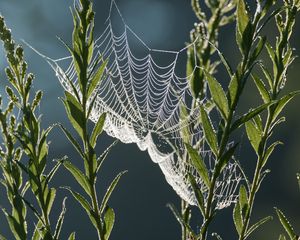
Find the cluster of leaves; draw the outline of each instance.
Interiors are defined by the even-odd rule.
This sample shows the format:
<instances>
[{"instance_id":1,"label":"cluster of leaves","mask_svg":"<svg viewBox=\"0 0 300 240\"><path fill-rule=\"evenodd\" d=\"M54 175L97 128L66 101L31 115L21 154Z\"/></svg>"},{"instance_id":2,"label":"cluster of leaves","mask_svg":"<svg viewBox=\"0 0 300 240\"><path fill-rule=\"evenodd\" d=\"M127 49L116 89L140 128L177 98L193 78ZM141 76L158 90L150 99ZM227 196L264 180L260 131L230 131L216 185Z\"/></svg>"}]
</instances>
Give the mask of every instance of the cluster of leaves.
<instances>
[{"instance_id":1,"label":"cluster of leaves","mask_svg":"<svg viewBox=\"0 0 300 240\"><path fill-rule=\"evenodd\" d=\"M234 20L234 16L235 0L220 0L222 1L209 0L205 1L205 5L210 11L209 16L205 13L198 0L191 0L191 5L199 22L195 24L195 28L191 31L190 36L191 43L196 41L196 56L194 56L194 46L188 49L187 72L187 76L192 76L190 83L193 95L195 99L205 97L205 75L204 70L195 66L200 66L211 74L214 73L220 62L218 61L211 61L211 56L217 51L218 41L218 35L221 27L226 26Z\"/></svg>"},{"instance_id":2,"label":"cluster of leaves","mask_svg":"<svg viewBox=\"0 0 300 240\"><path fill-rule=\"evenodd\" d=\"M102 199L101 204L99 204L96 188L97 175L109 151L116 144L114 143L101 155L97 156L95 149L97 140L103 129L105 121L106 113L100 116L92 131L91 135L89 135L88 128L88 124L91 112L94 107L95 101L98 95L94 93L104 74L107 61L103 61L101 56L93 62L94 38L94 13L92 9L92 3L87 0L81 0L75 7L73 14L74 26L72 48L65 44L72 56L77 75L78 83L78 89L69 78L69 83L72 89L72 92L65 91L65 97L63 101L69 120L79 136L81 141L77 141L75 136L70 133L64 126L60 125L61 129L77 151L84 163L84 173L70 161L64 161L63 165L73 176L84 191L87 197L75 191L68 187L67 189L84 209L89 217L98 234L98 239L103 240L109 239L115 220L115 214L113 209L108 206L108 201L112 193L124 172L118 174L111 183Z\"/></svg>"},{"instance_id":3,"label":"cluster of leaves","mask_svg":"<svg viewBox=\"0 0 300 240\"><path fill-rule=\"evenodd\" d=\"M6 89L9 102L5 110L0 107L0 119L4 149L0 153L1 157L0 164L3 175L1 182L6 188L7 196L11 206L11 211L2 208L15 239L24 240L30 237L27 231L27 209L31 209L37 218L32 240L46 239L51 240L59 239L66 211L65 198L62 203L62 209L54 227L50 222L50 214L56 195L56 189L48 185L61 165L69 171L83 189L87 197L73 190L69 187L62 187L69 191L87 213L98 234L98 239L108 240L114 225L115 215L114 210L107 205L113 191L124 172L117 175L108 188L99 205L96 187L97 174L109 152L116 142L111 145L98 157L95 150L97 140L104 127L106 115L102 114L90 135L88 129L88 123L91 111L93 109L96 97L95 91L101 80L105 70L106 62L100 58L93 61L92 72L89 68L93 58L94 42L94 14L90 0L81 0L75 7L73 14L74 26L72 48L65 44L73 57L79 85L75 86L71 79L69 82L73 92L66 92L63 101L69 120L82 141L77 141L75 136L62 125L58 125L78 152L84 163L84 173L65 157L57 161L47 175L45 171L47 165L48 149L48 136L54 125L46 129L41 129L41 116L36 114L36 110L39 106L42 98L42 91L38 91L32 97L32 85L34 77L32 73L27 73L27 64L24 59L22 46L16 45L12 39L10 31L6 26L2 17L0 19L0 37L4 44L9 66L5 71L10 84ZM27 200L26 194L30 188L37 203L32 203ZM75 231L70 235L69 240L75 239ZM19 118L14 117L16 112L21 113ZM6 239L2 235L0 239Z\"/></svg>"},{"instance_id":4,"label":"cluster of leaves","mask_svg":"<svg viewBox=\"0 0 300 240\"><path fill-rule=\"evenodd\" d=\"M276 208L275 209L278 217L280 221L280 222L288 235L290 240L299 240L300 238L300 236L296 234L292 226L284 214L280 209ZM281 234L279 237L279 240L286 240L286 239L285 235ZM297 177L299 188L300 190L300 172L299 174L298 172Z\"/></svg>"},{"instance_id":5,"label":"cluster of leaves","mask_svg":"<svg viewBox=\"0 0 300 240\"><path fill-rule=\"evenodd\" d=\"M265 176L269 172L265 167L275 147L281 143L280 141L272 142L270 138L276 126L286 119L280 115L287 103L297 95L299 91L281 94L286 82L288 68L295 58L289 40L293 31L296 15L299 10L300 4L298 0L284 0L282 6L271 12L277 1L269 0L264 1L260 0L256 1L256 11L252 14L245 0L239 0L234 2L222 1L205 1L213 12L221 4L235 5L236 35L236 41L242 57L234 72L229 62L221 52L217 50L220 59L227 71L229 78L229 83L226 92L214 75L214 63L210 63L206 59L210 55L203 55L203 51L199 50L198 61L201 65L198 75L194 77L191 87L195 97L201 100L201 91L206 92L202 89L207 83L213 105L196 105L200 110L201 115L199 121L204 133L204 140L216 160L215 168L209 169L206 165L204 156L199 155L201 144L192 146L188 140L186 146L189 158L208 189L205 195L197 184L193 176L189 176L190 182L197 200L197 206L203 217L203 222L196 233L190 225L191 211L185 204L180 215L172 206L172 209L183 229L182 239L193 239L206 240L208 235L208 227L215 216L217 211L214 194L217 180L231 159L235 159L234 155L237 144L228 147L234 133L238 128L245 127L248 138L257 156L256 167L251 182L241 168L245 178L245 185L240 185L239 197L233 212L233 218L239 240L246 240L260 226L272 218L269 216L250 226L250 222L255 197ZM237 115L236 111L247 82L253 80L262 99L262 104L250 110L241 117ZM262 31L269 21L275 18L279 35L276 40L274 49L269 42L273 41L262 35ZM272 72L266 67L260 59L260 55L265 48L272 64ZM203 22L202 26L206 26L205 16L201 11L197 1L192 1L194 9L199 19ZM212 119L212 111L216 111L220 117L217 124L212 123L217 121ZM192 69L195 65L188 56L188 69ZM207 25L210 30L217 32L212 25ZM221 239L220 235L214 234L217 239ZM214 39L214 46L216 46L217 39ZM262 72L262 78L257 72Z\"/></svg>"},{"instance_id":6,"label":"cluster of leaves","mask_svg":"<svg viewBox=\"0 0 300 240\"><path fill-rule=\"evenodd\" d=\"M39 105L42 98L42 91L37 91L32 97L32 86L34 75L27 72L27 64L24 59L23 53L23 49L20 45L16 45L12 38L10 30L6 27L3 17L0 17L0 37L4 45L7 60L9 65L6 69L6 73L9 83L6 88L6 91L9 101L5 110L1 105L0 112L0 119L3 143L0 154L0 164L3 177L0 181L6 190L8 199L11 206L11 210L2 208L14 237L20 240L29 239L30 235L27 231L27 209L32 210L37 219L36 227L32 237L33 240L46 239L54 240L59 238L65 213L65 201L63 201L61 215L58 217L54 232L49 219L52 207L56 196L56 189L49 186L50 181L58 169L62 161L58 161L48 174L45 171L48 154L48 135L52 128L52 126L46 129L41 129L41 117L36 114L36 110ZM29 202L26 198L29 188L32 191L36 203ZM14 116L19 111L19 117Z\"/></svg>"}]
</instances>

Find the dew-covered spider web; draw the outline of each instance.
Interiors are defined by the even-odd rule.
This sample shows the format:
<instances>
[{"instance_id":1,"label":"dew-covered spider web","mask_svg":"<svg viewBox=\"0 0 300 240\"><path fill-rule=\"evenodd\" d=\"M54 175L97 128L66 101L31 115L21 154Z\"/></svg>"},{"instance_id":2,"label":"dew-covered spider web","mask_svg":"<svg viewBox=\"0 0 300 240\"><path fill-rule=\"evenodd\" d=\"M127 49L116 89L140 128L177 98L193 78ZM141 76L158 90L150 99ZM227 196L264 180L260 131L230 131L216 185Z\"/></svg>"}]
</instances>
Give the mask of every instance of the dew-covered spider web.
<instances>
[{"instance_id":1,"label":"dew-covered spider web","mask_svg":"<svg viewBox=\"0 0 300 240\"><path fill-rule=\"evenodd\" d=\"M215 161L210 152L205 150L201 141L203 137L201 126L198 122L199 116L199 109L193 104L189 81L194 73L189 76L180 76L177 72L180 57L186 55L187 49L196 51L195 42L179 51L165 51L152 49L146 45L125 22L116 3L112 0L108 19L105 24L105 29L102 34L95 42L94 56L88 72L92 72L95 65L100 66L103 62L96 63L100 55L103 60L108 59L104 77L92 95L97 95L95 105L91 114L91 120L96 123L102 113L107 113L106 122L104 128L107 134L125 143L136 143L141 151L148 151L152 161L158 164L168 182L182 199L192 205L196 205L196 200L188 179L188 174L192 174L201 188L206 202L207 190L202 180L188 159L182 136L183 132L190 134L190 145L202 144L203 148L199 150L210 169L214 167ZM227 166L222 175L218 180L215 189L215 201L217 208L227 207L236 200L235 191L241 178L236 164L232 162ZM66 91L73 93L69 80L78 86L74 65L71 57L64 58L55 60L44 56L54 70L60 82ZM196 104L205 104L204 99ZM183 108L186 113L183 118ZM139 47L139 51L134 50Z\"/></svg>"}]
</instances>

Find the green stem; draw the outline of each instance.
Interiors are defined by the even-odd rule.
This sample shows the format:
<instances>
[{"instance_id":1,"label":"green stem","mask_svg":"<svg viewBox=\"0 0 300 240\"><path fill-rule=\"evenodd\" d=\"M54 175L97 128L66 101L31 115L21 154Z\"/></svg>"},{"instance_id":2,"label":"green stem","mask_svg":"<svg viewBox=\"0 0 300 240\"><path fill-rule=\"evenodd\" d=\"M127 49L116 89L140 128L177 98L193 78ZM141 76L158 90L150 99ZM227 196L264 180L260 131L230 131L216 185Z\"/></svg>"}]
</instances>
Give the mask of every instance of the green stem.
<instances>
[{"instance_id":1,"label":"green stem","mask_svg":"<svg viewBox=\"0 0 300 240\"><path fill-rule=\"evenodd\" d=\"M253 181L251 185L251 187L248 202L248 211L247 211L244 219L244 223L242 229L239 239L240 240L244 240L248 230L254 204L256 194L258 190L260 183L260 178L263 167L262 162L264 158L266 152L266 148L267 140L269 136L269 132L272 122L272 118L273 112L271 111L272 107L270 107L268 111L267 121L262 138L261 144L262 148L261 147L262 150L258 157L254 174ZM276 98L276 94L273 94L273 100L277 99Z\"/></svg>"}]
</instances>

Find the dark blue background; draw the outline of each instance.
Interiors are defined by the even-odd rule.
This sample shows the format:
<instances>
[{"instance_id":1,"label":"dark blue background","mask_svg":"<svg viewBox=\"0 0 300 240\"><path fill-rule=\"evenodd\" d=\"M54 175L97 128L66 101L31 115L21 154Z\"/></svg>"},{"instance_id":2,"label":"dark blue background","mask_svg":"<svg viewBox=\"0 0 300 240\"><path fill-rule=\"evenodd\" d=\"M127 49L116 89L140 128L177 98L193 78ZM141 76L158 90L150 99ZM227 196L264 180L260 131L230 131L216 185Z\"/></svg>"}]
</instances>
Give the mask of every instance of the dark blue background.
<instances>
[{"instance_id":1,"label":"dark blue background","mask_svg":"<svg viewBox=\"0 0 300 240\"><path fill-rule=\"evenodd\" d=\"M147 240L180 239L180 228L166 204L172 202L179 206L179 200L177 196L166 182L163 175L157 165L153 163L145 152L140 152L135 145L119 144L114 150L105 164L99 178L99 191L102 195L110 180L121 170L128 169L129 171L121 181L109 204L116 210L116 222L111 239ZM274 215L273 207L277 206L286 212L291 219L295 226L300 226L300 193L297 189L295 174L300 171L299 150L300 142L299 97L289 105L286 111L287 122L281 126L274 136L284 141L285 145L278 148L272 158L268 167L272 170L262 185L262 190L258 193L254 213L254 219L270 214ZM73 1L49 0L0 0L0 13L4 15L8 26L12 29L14 37L19 41L23 39L47 55L54 58L68 55L55 36L59 36L67 42L71 42L72 22L69 7ZM189 39L189 32L193 25L195 20L189 1L179 0L118 0L118 4L129 26L152 48L171 50L180 50ZM44 127L56 122L61 122L68 125L61 102L58 98L63 95L62 89L52 70L42 59L26 47L26 56L31 69L36 75L35 89L44 89L44 98L40 110L43 115L43 123ZM56 220L60 207L59 202L64 196L68 195L66 220L64 225L62 239L66 239L68 234L72 231L77 231L77 239L96 239L95 231L90 225L84 211L78 205L64 190L59 190L52 221ZM67 154L75 164L80 165L80 161L70 145L60 131L56 130L50 136L51 141L50 152L52 158L58 158ZM220 212L210 231L217 231L226 239L237 239L231 221L231 208ZM233 26L221 31L220 47L234 65L238 62L239 56L235 45L233 33ZM241 135L237 138L242 142L242 146L238 153L241 162L247 166L247 171L252 173L255 157L251 151L245 136ZM253 239L277 239L279 233L283 231L280 226L278 221L275 217L274 220L266 225L264 230L259 231ZM96 19L96 30L99 36L103 27L103 23L107 16L110 0L95 1ZM299 89L299 60L296 60L290 71L287 89ZM242 101L241 109L256 105L258 96L251 82ZM78 189L70 175L62 168L52 183L56 186L65 185L73 185ZM0 68L1 72L0 92L3 96L6 81L3 70L6 64L2 49L0 52ZM0 214L0 233L10 238L8 226L2 214ZM98 145L100 153L111 142L110 138L103 136ZM293 38L293 44L296 48L296 54L299 55L299 24L296 25L297 32ZM3 188L0 189L0 205L7 206ZM274 35L274 27L269 27L267 32L270 37ZM226 78L219 74L221 81ZM29 230L34 226L30 225Z\"/></svg>"}]
</instances>

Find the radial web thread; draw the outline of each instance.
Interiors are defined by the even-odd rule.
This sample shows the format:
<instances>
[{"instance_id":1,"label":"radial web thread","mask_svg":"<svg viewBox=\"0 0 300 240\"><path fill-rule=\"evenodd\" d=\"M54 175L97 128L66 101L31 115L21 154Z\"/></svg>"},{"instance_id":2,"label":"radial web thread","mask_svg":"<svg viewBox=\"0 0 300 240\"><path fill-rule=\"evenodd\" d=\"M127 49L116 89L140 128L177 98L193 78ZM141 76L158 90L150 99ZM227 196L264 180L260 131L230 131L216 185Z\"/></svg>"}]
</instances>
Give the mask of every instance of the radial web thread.
<instances>
[{"instance_id":1,"label":"radial web thread","mask_svg":"<svg viewBox=\"0 0 300 240\"><path fill-rule=\"evenodd\" d=\"M178 63L179 54L185 54L187 49L195 49L195 42L179 51L166 51L151 49L143 42L125 22L114 0L112 0L109 16L106 22L106 27L102 34L95 42L94 56L89 69L90 73L100 56L104 59L109 59L105 72L105 76L92 94L97 95L96 102L91 114L91 120L96 123L102 113L108 113L104 129L108 135L118 139L124 143L136 143L141 151L148 151L151 160L159 165L167 181L173 188L179 196L191 205L196 205L196 200L188 179L188 174L192 174L201 188L206 203L207 191L205 185L193 166L189 163L182 136L183 129L189 132L191 137L190 144L194 145L200 142L203 137L201 126L197 122L199 115L199 109L192 106L192 97L188 80L194 75L183 77L177 75L175 70ZM236 201L236 189L241 178L237 165L233 161L226 168L217 182L215 189L215 201L217 208L224 208ZM54 60L44 56L55 72L60 82L66 91L73 93L69 81L70 79L77 87L76 71L71 57ZM203 156L207 165L212 169L216 163L211 154L202 147L199 153ZM121 20L122 28L121 34L115 32L111 16L114 11ZM129 41L133 40L143 46L144 56L138 56L134 52ZM167 55L171 62L164 66L156 60L157 56ZM182 118L182 107L189 113L186 117ZM204 100L197 104L204 104ZM103 60L96 65L101 65Z\"/></svg>"}]
</instances>

